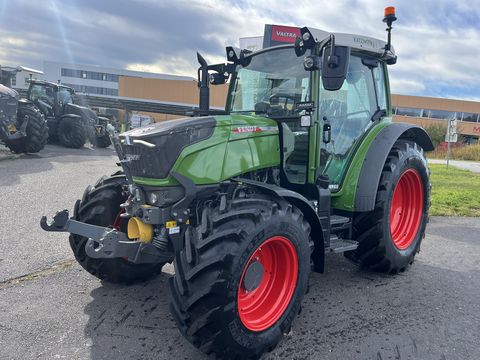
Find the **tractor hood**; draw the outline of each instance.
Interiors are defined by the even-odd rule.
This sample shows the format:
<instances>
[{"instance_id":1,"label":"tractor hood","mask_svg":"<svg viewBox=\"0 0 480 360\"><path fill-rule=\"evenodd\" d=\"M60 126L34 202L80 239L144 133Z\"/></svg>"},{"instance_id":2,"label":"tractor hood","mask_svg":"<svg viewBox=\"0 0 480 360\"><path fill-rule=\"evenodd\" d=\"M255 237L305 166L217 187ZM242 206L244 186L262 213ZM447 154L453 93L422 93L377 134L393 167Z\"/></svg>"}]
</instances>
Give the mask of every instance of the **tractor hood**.
<instances>
[{"instance_id":1,"label":"tractor hood","mask_svg":"<svg viewBox=\"0 0 480 360\"><path fill-rule=\"evenodd\" d=\"M5 97L16 98L14 99L18 98L18 92L1 84L0 85L0 97L4 98Z\"/></svg>"},{"instance_id":2,"label":"tractor hood","mask_svg":"<svg viewBox=\"0 0 480 360\"><path fill-rule=\"evenodd\" d=\"M68 104L65 104L65 114L73 114L77 115L81 117L85 120L92 122L93 124L96 123L96 117L97 119L96 113L92 110L86 107L75 104L70 103L66 103Z\"/></svg>"},{"instance_id":3,"label":"tractor hood","mask_svg":"<svg viewBox=\"0 0 480 360\"><path fill-rule=\"evenodd\" d=\"M278 127L275 121L262 117L243 115L224 115L220 116L196 117L161 122L128 131L119 135L130 172L134 178L149 179L167 179L172 171L176 171L190 178L196 183L212 183L220 180L226 175L223 170L228 160L228 168L239 167L248 169L250 161L256 162L256 167L260 166L263 152L272 153L272 145L278 153ZM268 142L267 137L273 137L274 144L263 147Z\"/></svg>"},{"instance_id":4,"label":"tractor hood","mask_svg":"<svg viewBox=\"0 0 480 360\"><path fill-rule=\"evenodd\" d=\"M8 133L6 126L10 124L14 124L16 120L17 109L18 105L18 93L14 90L0 84L0 137Z\"/></svg>"}]
</instances>

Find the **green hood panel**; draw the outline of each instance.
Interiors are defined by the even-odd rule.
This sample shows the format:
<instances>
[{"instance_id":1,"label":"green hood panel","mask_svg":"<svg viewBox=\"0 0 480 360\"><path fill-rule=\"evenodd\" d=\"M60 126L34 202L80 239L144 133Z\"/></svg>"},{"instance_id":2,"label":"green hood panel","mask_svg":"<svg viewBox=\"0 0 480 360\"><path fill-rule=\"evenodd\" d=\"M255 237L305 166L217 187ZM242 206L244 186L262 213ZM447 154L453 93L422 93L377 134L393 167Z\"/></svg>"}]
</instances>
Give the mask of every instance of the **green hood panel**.
<instances>
[{"instance_id":1,"label":"green hood panel","mask_svg":"<svg viewBox=\"0 0 480 360\"><path fill-rule=\"evenodd\" d=\"M249 171L279 165L280 161L280 151L278 129L277 122L267 118L247 115L223 115L213 117L215 124L213 132L209 138L184 147L170 171L175 171L189 178L197 185L214 184ZM155 186L169 186L178 184L171 176L160 179L134 176L134 181L139 184ZM193 125L198 122L190 118L177 120L179 126L188 122ZM171 127L172 137L175 132ZM173 149L165 149L165 151L173 151ZM198 118L199 122L203 118Z\"/></svg>"}]
</instances>

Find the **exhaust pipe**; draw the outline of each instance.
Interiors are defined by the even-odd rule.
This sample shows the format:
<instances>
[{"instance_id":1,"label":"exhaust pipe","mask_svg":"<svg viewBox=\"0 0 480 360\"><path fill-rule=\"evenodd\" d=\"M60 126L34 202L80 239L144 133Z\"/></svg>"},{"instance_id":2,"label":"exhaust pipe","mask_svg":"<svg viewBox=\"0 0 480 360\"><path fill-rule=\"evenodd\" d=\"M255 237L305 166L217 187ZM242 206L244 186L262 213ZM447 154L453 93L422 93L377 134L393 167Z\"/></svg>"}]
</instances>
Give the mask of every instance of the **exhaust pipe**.
<instances>
[{"instance_id":1,"label":"exhaust pipe","mask_svg":"<svg viewBox=\"0 0 480 360\"><path fill-rule=\"evenodd\" d=\"M208 66L206 60L202 57L200 53L197 52L197 59L201 67L198 70L198 85L200 89L199 102L199 116L209 116L209 81Z\"/></svg>"}]
</instances>

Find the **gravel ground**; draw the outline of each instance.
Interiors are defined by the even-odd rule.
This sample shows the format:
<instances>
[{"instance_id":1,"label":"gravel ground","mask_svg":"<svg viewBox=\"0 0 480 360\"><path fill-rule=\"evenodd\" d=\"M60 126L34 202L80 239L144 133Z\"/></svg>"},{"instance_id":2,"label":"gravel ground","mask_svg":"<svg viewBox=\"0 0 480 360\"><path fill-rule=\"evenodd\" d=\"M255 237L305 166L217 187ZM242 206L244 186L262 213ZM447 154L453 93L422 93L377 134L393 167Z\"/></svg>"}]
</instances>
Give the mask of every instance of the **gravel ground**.
<instances>
[{"instance_id":1,"label":"gravel ground","mask_svg":"<svg viewBox=\"0 0 480 360\"><path fill-rule=\"evenodd\" d=\"M50 145L38 155L24 155L2 160L0 150L0 187L1 191L0 236L0 359L114 359L118 358L151 359L207 359L180 336L168 311L169 298L167 280L172 275L172 267L168 264L159 277L143 284L127 287L104 284L84 271L74 262L65 234L43 233L38 224L42 214L52 215L57 209L70 208L86 187L102 175L116 171L115 160L111 149L92 149L70 150ZM263 359L436 359L480 359L479 337L480 325L480 218L432 218L421 251L412 267L402 275L386 276L359 270L340 255L328 255L325 274L312 274L309 293L305 297L302 310L291 331L274 351Z\"/></svg>"}]
</instances>

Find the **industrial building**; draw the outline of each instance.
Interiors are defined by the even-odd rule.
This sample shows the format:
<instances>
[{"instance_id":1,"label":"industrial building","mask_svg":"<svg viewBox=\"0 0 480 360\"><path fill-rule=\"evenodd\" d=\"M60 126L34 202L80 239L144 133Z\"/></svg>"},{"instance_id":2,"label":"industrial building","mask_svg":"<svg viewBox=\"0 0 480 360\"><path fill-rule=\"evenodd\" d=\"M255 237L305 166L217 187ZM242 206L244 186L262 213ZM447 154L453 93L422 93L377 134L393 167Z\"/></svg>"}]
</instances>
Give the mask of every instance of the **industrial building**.
<instances>
[{"instance_id":1,"label":"industrial building","mask_svg":"<svg viewBox=\"0 0 480 360\"><path fill-rule=\"evenodd\" d=\"M397 95L392 95L393 113L393 121L413 123L425 127L435 124L446 125L449 119L453 119L457 120L457 133L476 139L480 138L480 102L461 100L415 96Z\"/></svg>"},{"instance_id":2,"label":"industrial building","mask_svg":"<svg viewBox=\"0 0 480 360\"><path fill-rule=\"evenodd\" d=\"M119 77L132 77L150 79L170 80L181 81L194 81L192 77L161 74L112 68L94 65L78 64L74 64L50 61L44 61L43 65L44 79L53 82L60 82L73 88L76 92L95 95L112 96L119 96Z\"/></svg>"}]
</instances>

